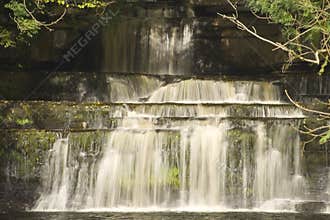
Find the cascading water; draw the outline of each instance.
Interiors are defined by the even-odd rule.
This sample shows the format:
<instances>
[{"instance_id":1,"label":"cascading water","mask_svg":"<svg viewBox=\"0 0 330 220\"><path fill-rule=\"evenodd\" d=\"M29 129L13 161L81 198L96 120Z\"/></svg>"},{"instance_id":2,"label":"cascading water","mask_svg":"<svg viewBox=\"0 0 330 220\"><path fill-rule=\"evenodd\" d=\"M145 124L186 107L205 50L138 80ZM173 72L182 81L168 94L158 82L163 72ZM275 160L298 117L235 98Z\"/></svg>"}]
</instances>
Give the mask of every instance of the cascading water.
<instances>
[{"instance_id":1,"label":"cascading water","mask_svg":"<svg viewBox=\"0 0 330 220\"><path fill-rule=\"evenodd\" d=\"M44 187L34 210L79 210L83 209L116 210L134 210L152 208L152 210L207 210L211 211L237 208L291 210L295 208L290 201L302 196L305 183L300 171L300 144L298 132L289 123L296 127L300 122L293 118L303 115L298 110L278 109L270 114L256 114L259 120L253 120L253 113L244 119L235 120L241 111L209 111L204 114L206 118L203 123L196 123L201 112L196 113L194 104L209 103L215 108L223 108L222 103L243 103L247 105L260 104L255 107L257 112L267 104L281 105L279 88L270 83L260 82L229 82L205 80L188 80L167 85L155 91L146 102L141 102L132 112L128 109L121 109L117 115L122 117L122 123L114 130L108 131L93 144L86 144L86 134L75 135L70 133L67 139L61 139L56 142L50 154L49 165L45 166ZM187 115L189 119L176 124L172 115ZM155 123L152 118L159 117L169 116L167 123ZM150 103L155 103L154 110L147 110ZM174 102L179 104L171 104L170 110L164 106ZM185 111L176 106L184 106ZM78 143L81 138L83 143ZM272 119L267 118L271 115Z\"/></svg>"},{"instance_id":2,"label":"cascading water","mask_svg":"<svg viewBox=\"0 0 330 220\"><path fill-rule=\"evenodd\" d=\"M266 129L264 124L258 124L256 131L258 135L255 148L256 148L255 153L256 160L254 186L254 194L256 198L256 202L261 205L266 200L270 200L276 198L281 199L298 197L304 189L304 179L301 175L300 168L300 145L299 136L290 130L291 130L290 126L281 124L274 126L270 129ZM276 203L267 203L263 206L271 206L272 209ZM288 205L284 203L279 205ZM282 209L285 207L279 207Z\"/></svg>"},{"instance_id":3,"label":"cascading water","mask_svg":"<svg viewBox=\"0 0 330 220\"><path fill-rule=\"evenodd\" d=\"M110 135L108 145L104 155L99 165L98 175L96 181L94 191L94 199L90 207L103 208L120 206L133 207L140 207L157 206L168 201L172 197L170 196L171 174L176 170L175 157L178 155L171 155L174 146L166 140L169 136L153 131L149 131L142 133L135 133L124 131L117 131ZM168 155L164 155L166 151Z\"/></svg>"},{"instance_id":4,"label":"cascading water","mask_svg":"<svg viewBox=\"0 0 330 220\"><path fill-rule=\"evenodd\" d=\"M197 127L193 132L189 141L189 152L190 156L189 163L189 168L186 172L188 173L187 200L187 204L185 205L196 207L200 206L211 207L224 206L226 203L225 199L226 197L226 180L228 140L225 132L228 128L227 122L216 128L214 127Z\"/></svg>"},{"instance_id":5,"label":"cascading water","mask_svg":"<svg viewBox=\"0 0 330 220\"><path fill-rule=\"evenodd\" d=\"M191 60L193 60L192 51L192 46L193 24L181 22L175 25L160 20L150 23L145 19L142 24L133 20L122 20L124 21L106 28L103 35L103 55L104 59L102 63L102 70L114 72L143 72L163 74L187 73L186 71L191 72L192 66Z\"/></svg>"},{"instance_id":6,"label":"cascading water","mask_svg":"<svg viewBox=\"0 0 330 220\"><path fill-rule=\"evenodd\" d=\"M191 79L172 84L162 87L153 93L149 99L149 102L193 102L202 103L204 102L219 103L280 103L280 92L278 87L266 82L233 81L224 81L202 80Z\"/></svg>"},{"instance_id":7,"label":"cascading water","mask_svg":"<svg viewBox=\"0 0 330 220\"><path fill-rule=\"evenodd\" d=\"M69 153L68 143L68 139L58 139L54 144L49 156L49 163L45 165L47 168L45 169L46 173L44 175L45 192L39 199L38 206L37 204L36 209L57 209L62 210L66 208L68 200L69 192L69 186L70 176L68 173L70 169L68 165L69 159L68 157Z\"/></svg>"}]
</instances>

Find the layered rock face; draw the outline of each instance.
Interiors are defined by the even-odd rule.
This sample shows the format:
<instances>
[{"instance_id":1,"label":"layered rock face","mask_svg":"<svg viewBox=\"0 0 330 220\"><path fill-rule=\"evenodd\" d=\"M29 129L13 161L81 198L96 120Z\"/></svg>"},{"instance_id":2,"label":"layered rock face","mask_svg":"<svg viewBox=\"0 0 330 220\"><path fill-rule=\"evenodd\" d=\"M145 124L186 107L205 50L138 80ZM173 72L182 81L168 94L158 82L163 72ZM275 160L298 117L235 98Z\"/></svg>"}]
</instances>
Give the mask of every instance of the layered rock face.
<instances>
[{"instance_id":1,"label":"layered rock face","mask_svg":"<svg viewBox=\"0 0 330 220\"><path fill-rule=\"evenodd\" d=\"M63 56L71 63L60 66L67 70L86 71L151 73L156 74L177 74L181 75L198 74L220 74L226 72L238 73L239 71L262 72L266 70L272 71L285 60L282 53L273 52L271 47L239 30L230 22L217 17L217 11L230 14L234 11L226 1L205 2L193 1L140 1L135 3L126 3L124 7L120 7L120 15L107 18L107 26L102 23L102 16L97 18L87 14L69 14L66 22L62 24L52 33L45 33L27 50L23 51L21 60L17 53L10 54L6 51L0 56L5 58L18 56L18 63L25 63L32 68L39 70L43 68L50 72L51 63L55 68ZM277 26L272 25L259 21L244 8L240 8L240 18L248 24L255 26L260 33L275 40L280 39L280 32ZM93 37L83 40L78 39L88 31L94 31ZM68 53L73 46L72 54ZM79 40L79 45L74 46ZM77 50L79 55L75 55Z\"/></svg>"},{"instance_id":2,"label":"layered rock face","mask_svg":"<svg viewBox=\"0 0 330 220\"><path fill-rule=\"evenodd\" d=\"M36 42L37 47L32 47L30 61L39 67L39 71L28 70L24 72L2 72L0 78L1 139L0 144L1 169L0 194L1 211L29 209L40 211L58 210L62 211L90 209L95 210L143 210L151 208L155 210L208 210L219 211L235 209L276 210L307 212L317 212L326 210L328 198L328 155L324 147L311 144L303 147L304 138L296 129L312 117L289 103L284 93L285 88L298 100L308 103L315 98L328 98L330 88L327 78L295 74L282 75L275 72L284 60L283 54L274 54L268 46L238 30L232 25L216 16L217 11L231 13L230 8L224 1L157 1L136 4L132 7L123 9L122 14L100 30L97 36L75 57L61 66L60 70L54 69L68 51L76 33L61 28L52 35L47 43ZM246 10L241 8L242 19L257 28L267 36L280 38L277 28L255 20Z\"/></svg>"}]
</instances>

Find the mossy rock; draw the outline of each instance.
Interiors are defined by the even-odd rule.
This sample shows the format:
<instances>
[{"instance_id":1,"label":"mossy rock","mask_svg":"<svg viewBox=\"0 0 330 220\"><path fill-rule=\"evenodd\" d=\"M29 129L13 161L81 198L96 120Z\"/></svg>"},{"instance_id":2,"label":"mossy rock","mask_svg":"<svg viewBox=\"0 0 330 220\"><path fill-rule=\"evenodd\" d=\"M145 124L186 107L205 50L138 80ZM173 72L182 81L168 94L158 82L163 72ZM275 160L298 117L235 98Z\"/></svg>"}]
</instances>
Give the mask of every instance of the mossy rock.
<instances>
[{"instance_id":1,"label":"mossy rock","mask_svg":"<svg viewBox=\"0 0 330 220\"><path fill-rule=\"evenodd\" d=\"M2 138L0 142L0 155L1 161L4 169L9 169L10 174L8 175L17 178L27 178L32 177L39 176L40 169L44 161L45 156L47 152L51 147L57 138L58 134L53 132L41 131L36 132L34 131L19 131L15 132L5 131L0 131Z\"/></svg>"}]
</instances>

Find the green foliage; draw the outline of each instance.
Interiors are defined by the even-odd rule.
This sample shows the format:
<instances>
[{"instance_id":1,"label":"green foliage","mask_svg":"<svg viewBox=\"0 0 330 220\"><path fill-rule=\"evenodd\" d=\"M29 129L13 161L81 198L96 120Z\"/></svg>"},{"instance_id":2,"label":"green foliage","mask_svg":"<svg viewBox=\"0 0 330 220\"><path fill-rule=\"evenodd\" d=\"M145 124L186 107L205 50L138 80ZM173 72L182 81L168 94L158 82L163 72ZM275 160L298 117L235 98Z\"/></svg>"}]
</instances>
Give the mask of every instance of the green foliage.
<instances>
[{"instance_id":1,"label":"green foliage","mask_svg":"<svg viewBox=\"0 0 330 220\"><path fill-rule=\"evenodd\" d=\"M0 23L0 46L7 48L16 46L18 42L29 42L31 38L35 37L43 27L49 30L58 22L51 23L58 18L65 9L71 8L75 8L80 10L87 9L105 8L111 3L106 0L79 0L75 1L69 0L40 0L36 1L32 0L11 0L7 3L0 3L0 9L3 13L2 17L9 19L10 22Z\"/></svg>"},{"instance_id":2,"label":"green foliage","mask_svg":"<svg viewBox=\"0 0 330 220\"><path fill-rule=\"evenodd\" d=\"M176 167L174 167L168 170L167 178L167 182L168 184L178 188L180 187L180 178L179 173L180 175L179 169Z\"/></svg>"},{"instance_id":3,"label":"green foliage","mask_svg":"<svg viewBox=\"0 0 330 220\"><path fill-rule=\"evenodd\" d=\"M330 129L324 136L323 135L319 141L320 144L323 144L327 142L330 138Z\"/></svg>"},{"instance_id":4,"label":"green foliage","mask_svg":"<svg viewBox=\"0 0 330 220\"><path fill-rule=\"evenodd\" d=\"M30 119L26 118L21 118L23 119L20 118L18 119L16 119L16 123L21 126L28 125L33 123Z\"/></svg>"},{"instance_id":5,"label":"green foliage","mask_svg":"<svg viewBox=\"0 0 330 220\"><path fill-rule=\"evenodd\" d=\"M8 9L12 12L12 18L15 22L17 24L17 28L19 31L19 38L30 37L30 38L37 34L40 29L40 27L39 23L35 20L31 18L25 9L23 3L13 0L6 4L5 5L4 7Z\"/></svg>"},{"instance_id":6,"label":"green foliage","mask_svg":"<svg viewBox=\"0 0 330 220\"><path fill-rule=\"evenodd\" d=\"M321 66L321 67L318 74L321 75L325 72L325 68L327 67L329 61L329 57L328 54L325 58L325 59L322 65Z\"/></svg>"},{"instance_id":7,"label":"green foliage","mask_svg":"<svg viewBox=\"0 0 330 220\"><path fill-rule=\"evenodd\" d=\"M317 13L322 9L322 1L298 0L247 0L247 4L253 11L267 15L270 19L277 23L282 24L285 28L295 28L295 24L298 22L302 25L298 28L306 28L314 26L315 30L319 31L325 27L328 22L324 23L312 23L315 21ZM328 14L323 15L328 17ZM290 30L286 29L284 30Z\"/></svg>"},{"instance_id":8,"label":"green foliage","mask_svg":"<svg viewBox=\"0 0 330 220\"><path fill-rule=\"evenodd\" d=\"M307 52L322 50L323 52L320 53L321 65L327 65L327 61L326 57L330 54L330 44L329 40L330 34L330 2L321 0L247 0L246 2L248 7L256 13L265 16L270 20L281 25L284 38L284 42L290 42L286 45L299 55L302 55L306 58L314 58L315 54ZM292 60L296 58L298 57L293 57Z\"/></svg>"},{"instance_id":9,"label":"green foliage","mask_svg":"<svg viewBox=\"0 0 330 220\"><path fill-rule=\"evenodd\" d=\"M12 40L11 33L10 31L1 26L0 27L0 46L7 48L7 47L11 47L15 46L15 42L16 41Z\"/></svg>"},{"instance_id":10,"label":"green foliage","mask_svg":"<svg viewBox=\"0 0 330 220\"><path fill-rule=\"evenodd\" d=\"M104 7L108 5L109 4L107 1L97 0L75 1L57 0L41 0L42 4L53 3L58 4L56 5L64 6L68 8L70 7L73 8L81 8L79 9L88 8L93 8Z\"/></svg>"}]
</instances>

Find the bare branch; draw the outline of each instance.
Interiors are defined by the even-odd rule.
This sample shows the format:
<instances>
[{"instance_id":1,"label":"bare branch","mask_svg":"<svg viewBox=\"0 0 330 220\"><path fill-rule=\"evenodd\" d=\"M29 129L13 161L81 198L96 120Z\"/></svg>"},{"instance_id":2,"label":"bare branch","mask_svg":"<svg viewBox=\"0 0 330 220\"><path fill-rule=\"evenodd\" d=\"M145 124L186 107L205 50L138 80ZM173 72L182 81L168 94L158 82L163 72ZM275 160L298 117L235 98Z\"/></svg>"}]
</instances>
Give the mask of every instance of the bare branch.
<instances>
[{"instance_id":1,"label":"bare branch","mask_svg":"<svg viewBox=\"0 0 330 220\"><path fill-rule=\"evenodd\" d=\"M63 19L67 11L67 10L65 7L63 12L59 18L49 23L47 23L39 21L27 7L26 2L26 0L23 0L24 7L27 12L32 18L33 19L41 26L42 26L48 29L49 30L53 30L50 27L56 24L61 20Z\"/></svg>"},{"instance_id":2,"label":"bare branch","mask_svg":"<svg viewBox=\"0 0 330 220\"><path fill-rule=\"evenodd\" d=\"M288 93L287 89L286 91L285 89L285 93L288 98L292 104L293 104L297 107L307 112L313 113L326 116L330 116L330 113L320 111L316 110L310 109L299 104L292 99Z\"/></svg>"},{"instance_id":3,"label":"bare branch","mask_svg":"<svg viewBox=\"0 0 330 220\"><path fill-rule=\"evenodd\" d=\"M276 42L269 39L258 34L256 30L253 26L250 28L248 27L238 19L238 11L236 6L229 0L226 0L235 11L235 15L229 16L224 14L218 13L218 15L236 25L238 29L243 30L252 35L258 39L271 45L275 47L273 50L277 50L279 49L287 53L289 58L289 62L296 59L313 64L320 65L321 63L320 55L325 53L330 54L329 46L327 44L329 36L326 36L329 34L321 27L317 26L323 33L324 37L321 41L320 49L313 48L304 44L295 42L293 41L297 41L310 32L315 28L314 26L321 20L327 20L329 14L326 9L318 10L318 8L312 5L311 6L314 11L315 9L316 17L308 23L307 26L299 23L299 21L295 20L296 23L300 24L300 25L304 31L297 35L293 38L284 43ZM305 50L300 52L300 51L290 48L290 46L294 46L300 48L304 48ZM258 18L264 19L268 19L268 17L261 17L257 15L253 10L252 13Z\"/></svg>"}]
</instances>

